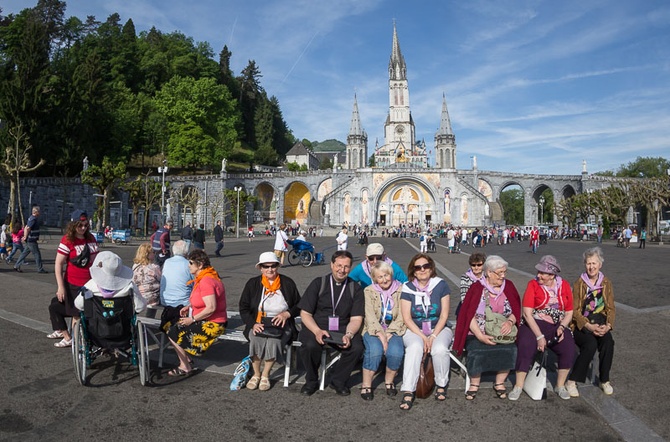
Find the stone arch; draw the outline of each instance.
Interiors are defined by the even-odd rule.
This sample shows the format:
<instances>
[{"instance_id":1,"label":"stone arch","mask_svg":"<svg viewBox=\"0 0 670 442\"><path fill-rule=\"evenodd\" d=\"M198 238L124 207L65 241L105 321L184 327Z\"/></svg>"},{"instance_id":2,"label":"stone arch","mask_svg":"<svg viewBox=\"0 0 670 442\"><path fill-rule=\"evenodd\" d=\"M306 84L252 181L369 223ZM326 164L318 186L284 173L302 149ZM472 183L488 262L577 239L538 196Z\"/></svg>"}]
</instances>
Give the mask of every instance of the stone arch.
<instances>
[{"instance_id":1,"label":"stone arch","mask_svg":"<svg viewBox=\"0 0 670 442\"><path fill-rule=\"evenodd\" d=\"M332 177L328 177L320 182L318 185L316 195L317 195L316 200L319 201L323 201L325 196L333 190L333 182Z\"/></svg>"},{"instance_id":2,"label":"stone arch","mask_svg":"<svg viewBox=\"0 0 670 442\"><path fill-rule=\"evenodd\" d=\"M277 191L273 185L266 181L262 181L254 188L253 193L256 198L254 205L254 221L257 222L266 221L271 219L271 212L276 211L276 206L277 202L275 196L277 195Z\"/></svg>"},{"instance_id":3,"label":"stone arch","mask_svg":"<svg viewBox=\"0 0 670 442\"><path fill-rule=\"evenodd\" d=\"M501 216L500 220L503 220L506 224L510 224L509 214L505 214L505 209L501 202L501 197L502 193L512 187L518 187L520 190L521 198L523 199L522 204L523 212L521 215L521 223L525 223L528 213L527 208L527 204L528 200L527 195L528 189L518 180L506 180L500 185L496 199L496 203L498 203L500 207L501 212Z\"/></svg>"},{"instance_id":4,"label":"stone arch","mask_svg":"<svg viewBox=\"0 0 670 442\"><path fill-rule=\"evenodd\" d=\"M285 222L291 222L294 220L299 223L303 224L308 222L311 199L311 194L308 187L305 183L298 181L292 181L286 188L283 199L284 205L283 218Z\"/></svg>"},{"instance_id":5,"label":"stone arch","mask_svg":"<svg viewBox=\"0 0 670 442\"><path fill-rule=\"evenodd\" d=\"M401 176L388 181L382 186L374 197L373 206L376 212L376 220L383 225L394 226L416 223L424 223L427 219L427 214L432 219L438 206L437 199L432 190L433 186L418 177Z\"/></svg>"},{"instance_id":6,"label":"stone arch","mask_svg":"<svg viewBox=\"0 0 670 442\"><path fill-rule=\"evenodd\" d=\"M566 184L561 190L561 197L565 199L566 199L573 196L577 194L577 193L574 188L571 184Z\"/></svg>"}]
</instances>

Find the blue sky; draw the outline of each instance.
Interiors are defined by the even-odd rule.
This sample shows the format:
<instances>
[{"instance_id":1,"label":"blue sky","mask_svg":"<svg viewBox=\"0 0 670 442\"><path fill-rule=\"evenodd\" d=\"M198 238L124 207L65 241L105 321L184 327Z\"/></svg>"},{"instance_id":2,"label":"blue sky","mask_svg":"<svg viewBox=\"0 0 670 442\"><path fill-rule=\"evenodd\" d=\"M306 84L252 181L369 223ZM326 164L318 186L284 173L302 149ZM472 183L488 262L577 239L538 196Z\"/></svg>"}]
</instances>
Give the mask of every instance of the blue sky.
<instances>
[{"instance_id":1,"label":"blue sky","mask_svg":"<svg viewBox=\"0 0 670 442\"><path fill-rule=\"evenodd\" d=\"M585 159L589 173L615 168L640 156L670 157L670 2L663 0L546 0L435 0L411 2L396 0L277 0L273 1L191 0L69 0L67 14L84 18L90 14L102 21L117 11L124 22L131 17L138 32L155 26L163 32L180 31L196 40L209 42L217 56L225 43L233 53L232 67L237 75L254 58L262 73L261 83L269 94L278 97L286 121L297 138L321 141L331 138L346 141L355 92L357 96L362 123L369 136L369 154L376 140L383 141L383 125L388 109L387 79L394 18L397 24L400 46L407 63L411 107L418 139L424 139L431 150L440 119L442 97L445 93L457 144L457 168L468 169L475 154L479 169L542 174L580 174ZM3 15L36 4L32 0L3 0Z\"/></svg>"}]
</instances>

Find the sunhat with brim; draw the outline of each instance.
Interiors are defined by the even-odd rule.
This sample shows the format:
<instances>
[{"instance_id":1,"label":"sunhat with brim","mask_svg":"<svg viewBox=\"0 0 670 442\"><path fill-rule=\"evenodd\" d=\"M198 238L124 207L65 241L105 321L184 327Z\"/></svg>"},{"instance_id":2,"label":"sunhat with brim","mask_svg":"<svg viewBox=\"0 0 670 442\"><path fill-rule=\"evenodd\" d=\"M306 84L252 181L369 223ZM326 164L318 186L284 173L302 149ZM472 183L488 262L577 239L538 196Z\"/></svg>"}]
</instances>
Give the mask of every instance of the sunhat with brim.
<instances>
[{"instance_id":1,"label":"sunhat with brim","mask_svg":"<svg viewBox=\"0 0 670 442\"><path fill-rule=\"evenodd\" d=\"M124 265L120 257L114 253L109 251L99 252L90 268L91 277L99 288L109 291L115 291L125 288L132 281L133 273L131 269Z\"/></svg>"},{"instance_id":2,"label":"sunhat with brim","mask_svg":"<svg viewBox=\"0 0 670 442\"><path fill-rule=\"evenodd\" d=\"M275 254L274 252L264 252L259 256L259 261L256 265L256 267L258 267L262 264L273 263L280 263L279 259L278 258Z\"/></svg>"},{"instance_id":3,"label":"sunhat with brim","mask_svg":"<svg viewBox=\"0 0 670 442\"><path fill-rule=\"evenodd\" d=\"M551 255L546 255L541 258L539 263L534 266L539 271L543 273L551 274L556 275L561 272L560 266L555 257Z\"/></svg>"}]
</instances>

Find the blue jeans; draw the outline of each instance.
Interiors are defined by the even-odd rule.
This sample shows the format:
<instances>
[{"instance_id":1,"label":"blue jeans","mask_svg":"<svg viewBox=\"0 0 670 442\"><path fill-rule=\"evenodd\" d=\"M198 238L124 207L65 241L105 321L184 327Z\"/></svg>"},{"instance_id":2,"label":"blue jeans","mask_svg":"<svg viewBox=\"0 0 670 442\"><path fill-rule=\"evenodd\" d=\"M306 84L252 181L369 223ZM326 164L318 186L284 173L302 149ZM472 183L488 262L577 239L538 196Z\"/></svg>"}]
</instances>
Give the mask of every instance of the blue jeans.
<instances>
[{"instance_id":1,"label":"blue jeans","mask_svg":"<svg viewBox=\"0 0 670 442\"><path fill-rule=\"evenodd\" d=\"M14 267L19 269L25 260L29 253L33 253L38 272L44 270L40 252L39 247L37 242L26 242L25 245L26 246L19 257Z\"/></svg>"},{"instance_id":2,"label":"blue jeans","mask_svg":"<svg viewBox=\"0 0 670 442\"><path fill-rule=\"evenodd\" d=\"M217 243L215 253L218 257L220 255L220 251L223 249L224 245L224 241L223 240L215 242Z\"/></svg>"},{"instance_id":3,"label":"blue jeans","mask_svg":"<svg viewBox=\"0 0 670 442\"><path fill-rule=\"evenodd\" d=\"M23 252L24 248L24 247L23 243L16 243L12 245L12 250L7 258L7 261L10 262L11 260L18 251Z\"/></svg>"},{"instance_id":4,"label":"blue jeans","mask_svg":"<svg viewBox=\"0 0 670 442\"><path fill-rule=\"evenodd\" d=\"M378 368L384 355L382 343L377 336L371 336L366 332L363 336L364 347L365 345L363 364L363 368L369 370L376 371ZM386 355L386 365L389 370L397 371L400 367L402 363L404 354L404 346L402 337L393 334L389 340Z\"/></svg>"}]
</instances>

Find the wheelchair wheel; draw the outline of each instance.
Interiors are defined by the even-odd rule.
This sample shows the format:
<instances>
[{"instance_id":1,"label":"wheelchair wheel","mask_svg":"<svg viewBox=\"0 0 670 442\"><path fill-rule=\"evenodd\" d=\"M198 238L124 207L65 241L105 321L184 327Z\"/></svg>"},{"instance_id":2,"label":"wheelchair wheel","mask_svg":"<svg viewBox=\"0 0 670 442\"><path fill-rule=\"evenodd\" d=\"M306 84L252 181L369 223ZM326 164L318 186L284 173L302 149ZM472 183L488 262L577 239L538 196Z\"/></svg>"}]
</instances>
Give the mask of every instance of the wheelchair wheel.
<instances>
[{"instance_id":1,"label":"wheelchair wheel","mask_svg":"<svg viewBox=\"0 0 670 442\"><path fill-rule=\"evenodd\" d=\"M88 353L88 345L85 338L82 323L82 319L74 325L72 333L72 353L76 377L81 386L86 385L86 376Z\"/></svg>"},{"instance_id":2,"label":"wheelchair wheel","mask_svg":"<svg viewBox=\"0 0 670 442\"><path fill-rule=\"evenodd\" d=\"M312 253L308 251L303 251L300 253L299 260L300 264L304 267L308 267L312 264L314 257Z\"/></svg>"},{"instance_id":3,"label":"wheelchair wheel","mask_svg":"<svg viewBox=\"0 0 670 442\"><path fill-rule=\"evenodd\" d=\"M149 352L146 327L139 319L136 324L138 338L136 343L137 347L138 361L138 365L141 385L144 386L149 383L150 373L150 367Z\"/></svg>"},{"instance_id":4,"label":"wheelchair wheel","mask_svg":"<svg viewBox=\"0 0 670 442\"><path fill-rule=\"evenodd\" d=\"M287 258L290 265L296 265L300 263L300 253L294 249L291 249L288 253L288 254Z\"/></svg>"}]
</instances>

